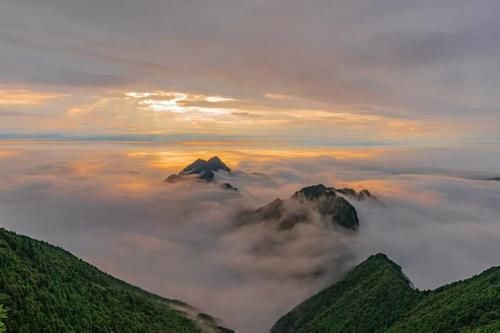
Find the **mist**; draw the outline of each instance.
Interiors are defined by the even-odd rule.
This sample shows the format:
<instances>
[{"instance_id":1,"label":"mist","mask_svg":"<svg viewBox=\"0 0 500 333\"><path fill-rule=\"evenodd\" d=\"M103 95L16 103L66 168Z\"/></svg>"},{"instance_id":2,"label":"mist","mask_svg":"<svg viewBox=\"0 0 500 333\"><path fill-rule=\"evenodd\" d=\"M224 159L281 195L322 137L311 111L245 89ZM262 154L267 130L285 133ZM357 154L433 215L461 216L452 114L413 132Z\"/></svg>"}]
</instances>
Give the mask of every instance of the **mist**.
<instances>
[{"instance_id":1,"label":"mist","mask_svg":"<svg viewBox=\"0 0 500 333\"><path fill-rule=\"evenodd\" d=\"M162 181L170 173L178 171L178 163L158 166L161 155L154 153L135 156L122 149L95 150L83 147L77 149L38 147L0 156L0 226L59 245L113 275L165 297L179 299L223 319L226 325L241 333L266 332L280 316L317 291L341 278L348 270L371 254L382 251L400 265L418 289L429 289L459 279L464 279L500 262L500 182L481 180L494 174L500 165L489 150L477 155L489 167L478 170L476 163L453 151L410 151L401 156L385 153L363 158L339 158L334 155L262 158L257 155L224 152L219 156L231 159L234 173L218 177L221 182L231 182L240 192L226 191L216 185L193 182L167 184ZM358 211L360 226L357 233L347 233L326 226L318 216L312 216L312 223L300 224L287 232L278 232L267 224L236 225L234 220L241 211L255 209L277 198L288 198L301 187L319 183L336 187L367 188L382 201L384 206L371 201L350 201Z\"/></svg>"}]
</instances>

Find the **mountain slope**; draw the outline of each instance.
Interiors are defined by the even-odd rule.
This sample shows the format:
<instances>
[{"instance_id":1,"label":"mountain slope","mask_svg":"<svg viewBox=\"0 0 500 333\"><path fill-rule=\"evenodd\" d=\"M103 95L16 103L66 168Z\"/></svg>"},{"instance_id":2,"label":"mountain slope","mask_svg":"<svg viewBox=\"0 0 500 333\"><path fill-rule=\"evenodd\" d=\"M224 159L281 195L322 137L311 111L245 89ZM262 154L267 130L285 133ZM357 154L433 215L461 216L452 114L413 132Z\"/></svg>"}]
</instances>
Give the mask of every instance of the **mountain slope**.
<instances>
[{"instance_id":1,"label":"mountain slope","mask_svg":"<svg viewBox=\"0 0 500 333\"><path fill-rule=\"evenodd\" d=\"M454 283L429 292L423 292L413 289L410 282L401 271L400 267L391 261L382 253L369 258L354 269L341 281L325 289L299 305L279 320L270 331L274 333L296 333L375 332L400 333L404 332L441 333L463 332L476 333L499 332L500 324L500 267L492 268L479 275L467 280Z\"/></svg>"},{"instance_id":2,"label":"mountain slope","mask_svg":"<svg viewBox=\"0 0 500 333\"><path fill-rule=\"evenodd\" d=\"M399 332L460 332L469 330L473 332L481 332L488 329L488 325L497 329L491 332L500 332L500 267L494 267L469 279L450 284L427 293L422 301L402 318L394 324L388 332L394 333Z\"/></svg>"},{"instance_id":3,"label":"mountain slope","mask_svg":"<svg viewBox=\"0 0 500 333\"><path fill-rule=\"evenodd\" d=\"M408 280L402 273L400 267L393 263L384 255L379 254L369 258L350 272L344 280L327 288L305 301L279 320L272 329L272 333L313 332L379 332L397 318L400 313L414 305L419 298L418 292L412 289Z\"/></svg>"},{"instance_id":4,"label":"mountain slope","mask_svg":"<svg viewBox=\"0 0 500 333\"><path fill-rule=\"evenodd\" d=\"M135 332L189 333L208 332L225 332L209 317L202 314L196 318L175 309L190 307L182 302L165 299L137 288L102 272L60 248L0 228L0 303L7 308L7 319L5 323L8 332L24 333L49 332L114 332L118 333Z\"/></svg>"},{"instance_id":5,"label":"mountain slope","mask_svg":"<svg viewBox=\"0 0 500 333\"><path fill-rule=\"evenodd\" d=\"M2 305L0 303L0 333L4 333L5 332L5 328L4 321L6 317L5 311Z\"/></svg>"}]
</instances>

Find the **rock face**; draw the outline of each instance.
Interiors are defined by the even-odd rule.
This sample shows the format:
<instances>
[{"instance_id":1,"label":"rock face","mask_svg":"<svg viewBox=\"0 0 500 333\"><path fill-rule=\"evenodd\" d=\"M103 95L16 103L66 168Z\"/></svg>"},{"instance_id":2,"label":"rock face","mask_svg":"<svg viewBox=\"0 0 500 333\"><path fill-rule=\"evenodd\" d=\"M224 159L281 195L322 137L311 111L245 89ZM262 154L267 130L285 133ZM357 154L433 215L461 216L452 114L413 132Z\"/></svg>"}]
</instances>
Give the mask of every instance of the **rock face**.
<instances>
[{"instance_id":1,"label":"rock face","mask_svg":"<svg viewBox=\"0 0 500 333\"><path fill-rule=\"evenodd\" d=\"M177 174L173 174L169 176L165 179L165 182L170 183L174 183L185 180L190 179L195 179L203 182L210 183L214 182L216 173L220 171L231 173L231 170L219 157L215 156L208 160L198 159L193 162L187 166L180 172ZM221 187L224 189L235 191L239 190L228 183L224 183Z\"/></svg>"},{"instance_id":2,"label":"rock face","mask_svg":"<svg viewBox=\"0 0 500 333\"><path fill-rule=\"evenodd\" d=\"M336 196L334 187L327 187L322 184L317 184L319 185L314 185L303 188L295 193L292 197L294 199L313 201L314 200L323 197L331 198Z\"/></svg>"},{"instance_id":3,"label":"rock face","mask_svg":"<svg viewBox=\"0 0 500 333\"><path fill-rule=\"evenodd\" d=\"M337 197L334 201L332 206L328 206L326 210L323 210L323 214L332 214L332 223L336 224L345 228L354 230L358 229L359 225L359 220L355 208L345 199L341 197Z\"/></svg>"},{"instance_id":4,"label":"rock face","mask_svg":"<svg viewBox=\"0 0 500 333\"><path fill-rule=\"evenodd\" d=\"M323 216L331 216L331 223L334 225L338 225L345 228L355 230L359 227L359 220L355 208L345 199L336 194L336 190L332 187L327 187L322 184L319 184L303 188L292 196L292 199L302 202L309 202L312 206L315 209Z\"/></svg>"},{"instance_id":5,"label":"rock face","mask_svg":"<svg viewBox=\"0 0 500 333\"><path fill-rule=\"evenodd\" d=\"M288 200L277 199L270 203L252 212L243 219L247 223L254 223L259 222L274 223L278 230L289 230L299 223L310 223L314 217L314 214L319 214L321 218L334 227L341 227L348 230L357 230L359 226L359 221L356 210L347 200L342 197L337 195L334 188L320 184L304 188L294 193Z\"/></svg>"}]
</instances>

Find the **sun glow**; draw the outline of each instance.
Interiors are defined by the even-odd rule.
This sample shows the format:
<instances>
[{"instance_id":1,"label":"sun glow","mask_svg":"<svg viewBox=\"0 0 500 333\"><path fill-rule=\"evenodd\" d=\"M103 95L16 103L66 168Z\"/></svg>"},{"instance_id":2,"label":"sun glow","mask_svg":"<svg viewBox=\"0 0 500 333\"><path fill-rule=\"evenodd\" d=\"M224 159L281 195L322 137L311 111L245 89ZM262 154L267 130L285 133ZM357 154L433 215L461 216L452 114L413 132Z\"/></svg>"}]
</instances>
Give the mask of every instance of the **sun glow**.
<instances>
[{"instance_id":1,"label":"sun glow","mask_svg":"<svg viewBox=\"0 0 500 333\"><path fill-rule=\"evenodd\" d=\"M251 143L245 143L241 142L229 146L225 143L217 141L212 143L211 148L207 142L200 146L195 144L191 147L189 142L185 145L181 144L168 150L160 151L133 151L126 153L127 158L144 160L150 167L156 169L174 171L180 169L184 166L199 158L203 158L207 159L216 155L232 166L237 166L238 164L249 160L261 162L266 162L281 161L289 159L317 158L324 157L332 157L338 160L367 160L372 159L386 151L380 148L364 149L304 149L288 147L283 147L280 149L276 143L268 142L268 145L277 147L274 149L264 149L256 146L252 148Z\"/></svg>"},{"instance_id":2,"label":"sun glow","mask_svg":"<svg viewBox=\"0 0 500 333\"><path fill-rule=\"evenodd\" d=\"M233 98L220 96L209 96L200 94L166 91L156 91L152 92L128 92L124 94L129 98L139 99L139 105L146 106L147 109L157 112L186 113L208 113L218 115L227 114L235 110L231 108L226 108L218 106L221 103L233 101L235 100ZM203 104L203 102L210 104L209 105Z\"/></svg>"}]
</instances>

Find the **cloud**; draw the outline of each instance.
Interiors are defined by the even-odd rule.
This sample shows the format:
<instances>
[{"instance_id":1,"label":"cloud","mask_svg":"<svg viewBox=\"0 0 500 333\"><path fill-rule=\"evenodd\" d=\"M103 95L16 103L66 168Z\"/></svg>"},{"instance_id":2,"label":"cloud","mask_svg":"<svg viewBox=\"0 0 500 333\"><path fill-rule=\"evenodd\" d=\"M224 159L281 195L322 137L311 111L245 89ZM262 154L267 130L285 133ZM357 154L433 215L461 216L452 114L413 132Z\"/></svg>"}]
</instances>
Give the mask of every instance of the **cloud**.
<instances>
[{"instance_id":1,"label":"cloud","mask_svg":"<svg viewBox=\"0 0 500 333\"><path fill-rule=\"evenodd\" d=\"M95 132L139 131L143 132L172 131L236 134L243 132L256 138L265 135L279 137L285 134L313 138L313 143L377 143L386 140L421 146L462 143L498 142L499 124L494 121L500 103L496 89L500 83L497 70L498 38L497 2L490 0L468 1L421 1L417 4L386 0L376 2L317 1L307 4L297 1L247 1L244 5L217 1L209 4L147 0L140 6L130 1L108 0L104 3L89 0L84 6L76 1L40 0L21 0L14 4L0 5L0 61L3 65L0 85L10 87L21 86L31 90L51 88L69 96L66 102L46 108L55 114L56 120L43 123L43 130ZM156 91L196 92L211 100L179 101L156 98L142 100L143 105L108 98L129 91ZM59 110L85 110L95 97L106 101L90 115L76 119ZM29 131L36 125L33 119L22 122L8 122L3 130ZM362 114L372 118L365 128L350 120ZM144 112L144 108L164 112ZM243 117L247 113L260 117Z\"/></svg>"},{"instance_id":2,"label":"cloud","mask_svg":"<svg viewBox=\"0 0 500 333\"><path fill-rule=\"evenodd\" d=\"M46 115L44 115L33 113L19 111L15 111L5 110L0 109L0 117L42 117Z\"/></svg>"},{"instance_id":3,"label":"cloud","mask_svg":"<svg viewBox=\"0 0 500 333\"><path fill-rule=\"evenodd\" d=\"M240 194L207 184L180 183L175 185L162 183L165 176L175 171L196 155L196 151L132 154L135 149L88 150L74 147L48 152L44 148L17 150L15 154L5 154L0 167L0 225L62 246L114 275L168 297L179 298L223 319L239 332L250 333L267 330L277 318L299 302L340 277L347 270L370 254L381 251L395 259L419 288L432 288L450 281L467 277L499 262L497 245L500 240L498 229L500 188L497 183L470 179L466 169L475 166L466 157L451 151L408 151L389 155L383 152L343 157L261 153L229 150L220 154L236 170L234 175L224 175L219 181L229 181L240 189ZM361 218L358 235L346 235L324 227L317 218L288 232L277 233L264 223L237 227L233 223L237 212L258 207L278 197L286 198L303 185L322 183L340 187L368 188L384 201L385 207L364 202L353 202ZM422 160L432 161L441 168L438 174L422 164ZM459 161L451 161L450 157L460 160L465 172L449 169ZM490 149L475 157L484 162L493 153ZM409 170L407 163L415 165Z\"/></svg>"},{"instance_id":4,"label":"cloud","mask_svg":"<svg viewBox=\"0 0 500 333\"><path fill-rule=\"evenodd\" d=\"M232 109L224 107L224 103L234 101L234 99L229 97L215 96L206 96L201 94L177 92L173 91L153 91L151 92L129 92L125 94L127 97L139 100L139 105L145 105L149 109L156 112L189 113L189 117L193 117L194 114L211 114L213 115L229 113Z\"/></svg>"},{"instance_id":5,"label":"cloud","mask_svg":"<svg viewBox=\"0 0 500 333\"><path fill-rule=\"evenodd\" d=\"M249 112L232 112L231 114L234 116L238 117L249 118L257 118L261 117L257 114Z\"/></svg>"},{"instance_id":6,"label":"cloud","mask_svg":"<svg viewBox=\"0 0 500 333\"><path fill-rule=\"evenodd\" d=\"M382 105L391 109L405 108L414 115L455 114L458 107L465 109L465 114L478 107L495 107L498 101L494 94L499 76L495 69L498 24L495 14L498 3L491 0L458 3L450 0L440 2L422 1L417 4L393 1L371 2L319 1L305 5L298 1L250 1L243 5L216 1L210 4L175 1L169 4L156 0L149 0L140 7L129 0L125 3L109 0L104 3L91 1L82 6L77 1L27 0L1 7L3 38L1 59L14 65L14 70L7 69L3 80L22 82L33 72L40 82L53 82L52 74L70 70L97 77L82 81L111 83L124 77L151 86L214 92L239 97L260 97L275 91L281 95L322 101L330 106L358 103ZM461 80L446 80L454 76Z\"/></svg>"},{"instance_id":7,"label":"cloud","mask_svg":"<svg viewBox=\"0 0 500 333\"><path fill-rule=\"evenodd\" d=\"M267 98L279 100L296 100L299 99L295 96L283 94L268 93L264 95Z\"/></svg>"},{"instance_id":8,"label":"cloud","mask_svg":"<svg viewBox=\"0 0 500 333\"><path fill-rule=\"evenodd\" d=\"M61 94L48 93L35 91L31 91L26 89L0 89L0 105L16 106L23 105L37 105L44 104L51 100L61 98L65 96Z\"/></svg>"},{"instance_id":9,"label":"cloud","mask_svg":"<svg viewBox=\"0 0 500 333\"><path fill-rule=\"evenodd\" d=\"M37 84L52 85L68 87L86 87L97 88L105 87L117 88L117 87L129 85L135 81L132 78L124 76L105 73L95 73L80 71L66 70L62 69L46 74L39 74L30 78L30 84L36 85Z\"/></svg>"},{"instance_id":10,"label":"cloud","mask_svg":"<svg viewBox=\"0 0 500 333\"><path fill-rule=\"evenodd\" d=\"M108 271L156 292L185 300L217 316L224 314L230 324L249 332L268 327L278 313L273 303L263 302L273 289L276 296L288 305L306 296L321 279L340 274L345 268L349 258L344 236L323 228L318 224L301 226L289 233L278 234L262 225L254 225L235 229L232 222L237 209L254 205L237 194L221 190L216 186L185 183L173 186L162 183L162 177L144 177L143 173L151 171L141 169L133 174L126 172L131 166L120 170L119 156L115 156L115 163L106 158L106 167L84 172L86 165L96 165L93 161L75 161L71 163L52 162L23 172L6 183L0 197L3 215L1 222L3 226L46 239L72 250ZM242 313L238 304L246 303L247 313ZM255 323L253 315L261 317L264 321ZM281 244L281 246L264 248L270 244ZM235 299L231 306L227 302L228 298ZM18 210L20 204L27 209ZM138 188L131 184L141 184Z\"/></svg>"}]
</instances>

